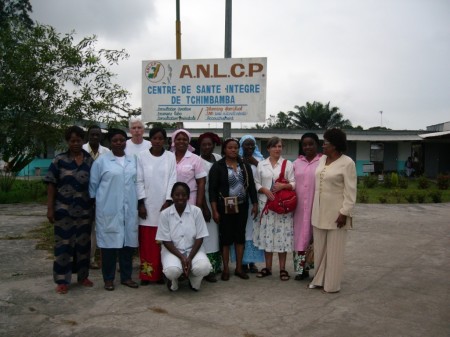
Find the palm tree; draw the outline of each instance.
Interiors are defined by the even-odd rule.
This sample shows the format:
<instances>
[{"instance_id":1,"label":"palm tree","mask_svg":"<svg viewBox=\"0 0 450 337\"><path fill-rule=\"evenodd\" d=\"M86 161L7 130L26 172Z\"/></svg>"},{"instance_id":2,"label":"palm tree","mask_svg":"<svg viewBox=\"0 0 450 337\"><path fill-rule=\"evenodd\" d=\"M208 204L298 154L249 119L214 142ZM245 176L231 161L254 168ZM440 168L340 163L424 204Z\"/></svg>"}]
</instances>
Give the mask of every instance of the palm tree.
<instances>
[{"instance_id":1,"label":"palm tree","mask_svg":"<svg viewBox=\"0 0 450 337\"><path fill-rule=\"evenodd\" d=\"M297 128L310 130L327 129L336 127L339 128L352 128L352 124L348 119L343 119L343 115L338 112L340 108L336 107L330 108L330 102L324 104L315 101L312 103L307 102L305 106L294 106L299 111L289 111L288 114L291 119L292 124Z\"/></svg>"}]
</instances>

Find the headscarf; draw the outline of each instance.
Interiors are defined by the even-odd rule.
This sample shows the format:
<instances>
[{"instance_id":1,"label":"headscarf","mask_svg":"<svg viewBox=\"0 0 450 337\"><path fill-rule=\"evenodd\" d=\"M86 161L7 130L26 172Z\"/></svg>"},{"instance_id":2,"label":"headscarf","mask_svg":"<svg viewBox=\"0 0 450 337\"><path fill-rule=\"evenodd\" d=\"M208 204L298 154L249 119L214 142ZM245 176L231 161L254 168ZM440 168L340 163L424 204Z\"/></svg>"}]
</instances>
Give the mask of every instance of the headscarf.
<instances>
[{"instance_id":1,"label":"headscarf","mask_svg":"<svg viewBox=\"0 0 450 337\"><path fill-rule=\"evenodd\" d=\"M171 151L174 152L175 152L175 140L176 136L180 133L183 133L187 135L189 143L190 143L192 137L190 133L184 129L179 129L175 131L174 131L171 136L172 140L171 141ZM195 151L195 148L188 144L188 151L193 152Z\"/></svg>"},{"instance_id":2,"label":"headscarf","mask_svg":"<svg viewBox=\"0 0 450 337\"><path fill-rule=\"evenodd\" d=\"M120 129L114 128L112 128L108 130L108 138L111 142L112 137L117 134L119 134L125 137L125 139L127 139L127 135L126 132Z\"/></svg>"},{"instance_id":3,"label":"headscarf","mask_svg":"<svg viewBox=\"0 0 450 337\"><path fill-rule=\"evenodd\" d=\"M251 135L244 135L239 141L240 148L239 149L239 154L242 158L243 156L243 149L242 144L248 139L252 139L255 144L255 148L252 156L259 161L265 160L261 153L256 142L256 139Z\"/></svg>"},{"instance_id":4,"label":"headscarf","mask_svg":"<svg viewBox=\"0 0 450 337\"><path fill-rule=\"evenodd\" d=\"M206 138L210 138L215 145L218 146L222 144L220 137L216 134L211 132L208 132L201 134L198 139L198 144L201 144L202 140Z\"/></svg>"}]
</instances>

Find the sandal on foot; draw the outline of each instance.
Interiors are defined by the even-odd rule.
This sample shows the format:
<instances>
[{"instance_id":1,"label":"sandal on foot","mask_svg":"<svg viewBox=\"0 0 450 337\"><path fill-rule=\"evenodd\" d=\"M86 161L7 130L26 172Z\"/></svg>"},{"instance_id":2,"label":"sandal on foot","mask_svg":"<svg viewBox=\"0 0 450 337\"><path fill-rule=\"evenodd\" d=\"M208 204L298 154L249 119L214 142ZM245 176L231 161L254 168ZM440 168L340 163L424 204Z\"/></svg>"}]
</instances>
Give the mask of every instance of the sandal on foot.
<instances>
[{"instance_id":1,"label":"sandal on foot","mask_svg":"<svg viewBox=\"0 0 450 337\"><path fill-rule=\"evenodd\" d=\"M221 275L221 280L224 281L229 281L229 277L230 278L229 272L227 272L223 271Z\"/></svg>"},{"instance_id":2,"label":"sandal on foot","mask_svg":"<svg viewBox=\"0 0 450 337\"><path fill-rule=\"evenodd\" d=\"M297 274L294 279L297 281L301 281L305 279L305 278L304 274Z\"/></svg>"},{"instance_id":3,"label":"sandal on foot","mask_svg":"<svg viewBox=\"0 0 450 337\"><path fill-rule=\"evenodd\" d=\"M56 288L56 292L59 294L67 294L68 290L68 286L65 284L58 284Z\"/></svg>"},{"instance_id":4,"label":"sandal on foot","mask_svg":"<svg viewBox=\"0 0 450 337\"><path fill-rule=\"evenodd\" d=\"M255 264L254 263L250 263L249 266L249 272L252 273L258 273L259 271Z\"/></svg>"},{"instance_id":5,"label":"sandal on foot","mask_svg":"<svg viewBox=\"0 0 450 337\"><path fill-rule=\"evenodd\" d=\"M242 271L235 270L235 276L237 276L242 279L249 279L249 278L248 274Z\"/></svg>"},{"instance_id":6,"label":"sandal on foot","mask_svg":"<svg viewBox=\"0 0 450 337\"><path fill-rule=\"evenodd\" d=\"M280 280L283 281L287 281L291 278L290 277L289 273L285 270L280 270Z\"/></svg>"},{"instance_id":7,"label":"sandal on foot","mask_svg":"<svg viewBox=\"0 0 450 337\"><path fill-rule=\"evenodd\" d=\"M272 274L272 273L268 268L264 268L258 273L257 273L256 277L259 278L263 278L269 276L273 275Z\"/></svg>"}]
</instances>

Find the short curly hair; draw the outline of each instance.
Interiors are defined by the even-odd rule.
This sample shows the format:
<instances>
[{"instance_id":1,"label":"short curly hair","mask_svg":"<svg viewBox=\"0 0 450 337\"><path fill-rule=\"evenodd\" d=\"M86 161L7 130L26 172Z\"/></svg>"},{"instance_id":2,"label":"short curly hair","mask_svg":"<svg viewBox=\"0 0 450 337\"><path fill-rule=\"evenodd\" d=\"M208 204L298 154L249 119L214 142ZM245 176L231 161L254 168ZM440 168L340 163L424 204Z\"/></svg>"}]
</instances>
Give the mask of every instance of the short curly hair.
<instances>
[{"instance_id":1,"label":"short curly hair","mask_svg":"<svg viewBox=\"0 0 450 337\"><path fill-rule=\"evenodd\" d=\"M340 129L336 128L332 128L325 131L323 138L333 145L338 152L342 153L346 151L347 149L347 140L345 132L344 132Z\"/></svg>"},{"instance_id":2,"label":"short curly hair","mask_svg":"<svg viewBox=\"0 0 450 337\"><path fill-rule=\"evenodd\" d=\"M65 132L65 139L67 142L71 138L72 134L74 134L79 137L83 139L84 139L85 135L85 133L83 129L81 127L77 126L74 125L67 128Z\"/></svg>"}]
</instances>

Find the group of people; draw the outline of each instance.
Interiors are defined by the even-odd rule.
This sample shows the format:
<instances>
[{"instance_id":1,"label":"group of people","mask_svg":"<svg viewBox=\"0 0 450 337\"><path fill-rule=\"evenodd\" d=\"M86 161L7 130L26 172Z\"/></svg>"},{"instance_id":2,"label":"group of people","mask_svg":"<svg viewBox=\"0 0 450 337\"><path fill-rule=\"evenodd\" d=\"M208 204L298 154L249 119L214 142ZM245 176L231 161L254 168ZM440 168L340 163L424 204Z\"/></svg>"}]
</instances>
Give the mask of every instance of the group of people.
<instances>
[{"instance_id":1,"label":"group of people","mask_svg":"<svg viewBox=\"0 0 450 337\"><path fill-rule=\"evenodd\" d=\"M337 128L324 132L323 154L319 153L319 137L313 133L305 133L301 139L302 154L293 163L282 157L283 144L281 138L273 137L267 143L268 157L264 159L253 136L247 135L238 140L233 138L222 140L214 133L203 133L198 139L198 156L191 144L191 134L186 130L178 128L171 136L170 150L166 150L167 134L164 129L156 127L150 130L149 141L143 139L144 125L139 118L131 118L130 125L131 140L121 129L109 129L108 134L111 151L100 145L101 130L95 126L88 129L88 143L83 145L84 131L76 126L70 127L65 134L69 150L55 157L44 180L48 186L48 220L54 224L55 242L55 258L53 272L57 293L67 293L73 271L77 273L78 282L84 286L94 286L89 279L89 267L95 267L94 252L96 245L100 248L101 266L105 290L115 290L116 263L118 259L120 272L120 283L135 289L140 285L132 279L132 260L137 247L139 251L139 284L165 283L170 291L178 290L180 279L188 279L190 288L195 291L199 290L203 279L210 282L217 282L217 274L223 282L230 279L230 260L235 263L234 275L245 280L254 272L258 278L271 277L273 254L278 252L280 280L287 281L291 277L286 268L287 254L292 252L296 280L308 279L309 273L305 260L307 249L314 239L314 262L315 274L308 288L322 288L326 292L339 292L342 276L346 230L351 226L352 212L356 197L356 172L354 162L344 154L346 147L346 134ZM264 206L281 190L294 190L297 197L296 211L279 214ZM216 146L221 146L221 155L214 153ZM264 267L259 271L255 263L265 263ZM286 177L282 182L277 180L281 173Z\"/></svg>"}]
</instances>

